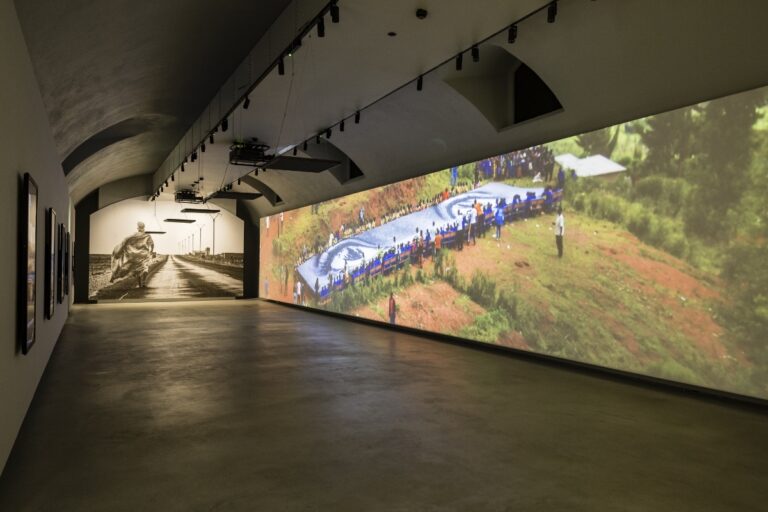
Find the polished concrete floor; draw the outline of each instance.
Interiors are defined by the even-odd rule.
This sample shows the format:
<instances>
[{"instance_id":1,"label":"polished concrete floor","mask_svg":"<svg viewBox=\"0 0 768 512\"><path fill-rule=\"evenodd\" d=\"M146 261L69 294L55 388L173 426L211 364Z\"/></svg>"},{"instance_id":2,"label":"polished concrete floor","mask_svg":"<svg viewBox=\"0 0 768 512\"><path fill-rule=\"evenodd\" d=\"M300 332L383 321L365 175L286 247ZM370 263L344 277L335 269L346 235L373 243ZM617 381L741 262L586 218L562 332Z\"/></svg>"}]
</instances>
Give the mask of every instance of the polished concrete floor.
<instances>
[{"instance_id":1,"label":"polished concrete floor","mask_svg":"<svg viewBox=\"0 0 768 512\"><path fill-rule=\"evenodd\" d=\"M516 359L509 356L393 332L258 301L211 302L77 306L50 363L0 482L0 510L5 511L506 511L768 511L768 416L764 413Z\"/></svg>"}]
</instances>

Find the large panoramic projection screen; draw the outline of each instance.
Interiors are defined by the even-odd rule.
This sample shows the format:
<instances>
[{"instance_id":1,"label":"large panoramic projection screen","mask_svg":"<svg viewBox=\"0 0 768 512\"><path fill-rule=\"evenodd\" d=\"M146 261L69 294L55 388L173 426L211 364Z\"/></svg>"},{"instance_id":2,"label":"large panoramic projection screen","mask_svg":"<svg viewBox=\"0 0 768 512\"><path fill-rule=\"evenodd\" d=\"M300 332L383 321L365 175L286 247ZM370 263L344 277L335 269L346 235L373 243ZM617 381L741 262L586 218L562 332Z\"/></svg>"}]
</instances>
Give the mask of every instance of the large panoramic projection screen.
<instances>
[{"instance_id":1,"label":"large panoramic projection screen","mask_svg":"<svg viewBox=\"0 0 768 512\"><path fill-rule=\"evenodd\" d=\"M89 299L103 301L128 300L171 300L241 296L243 291L243 221L225 209L212 206L194 207L201 212L184 212L184 205L170 201L125 200L95 212L91 217L89 259Z\"/></svg>"},{"instance_id":2,"label":"large panoramic projection screen","mask_svg":"<svg viewBox=\"0 0 768 512\"><path fill-rule=\"evenodd\" d=\"M641 374L761 398L768 398L768 184L768 89L764 88L661 114L472 163L261 219L260 295L267 298Z\"/></svg>"}]
</instances>

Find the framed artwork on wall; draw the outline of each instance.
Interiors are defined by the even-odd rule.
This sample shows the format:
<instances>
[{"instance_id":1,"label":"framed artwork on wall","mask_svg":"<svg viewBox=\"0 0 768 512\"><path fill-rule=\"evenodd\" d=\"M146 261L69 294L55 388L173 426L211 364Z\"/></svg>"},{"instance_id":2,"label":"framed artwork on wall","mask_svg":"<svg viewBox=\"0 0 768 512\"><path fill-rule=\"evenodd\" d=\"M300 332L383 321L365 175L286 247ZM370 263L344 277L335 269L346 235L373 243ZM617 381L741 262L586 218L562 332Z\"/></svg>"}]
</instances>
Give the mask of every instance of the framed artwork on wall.
<instances>
[{"instance_id":1,"label":"framed artwork on wall","mask_svg":"<svg viewBox=\"0 0 768 512\"><path fill-rule=\"evenodd\" d=\"M46 242L45 251L46 271L45 280L46 318L51 319L55 313L56 295L56 262L57 220L56 211L52 208L48 208L47 212L46 227Z\"/></svg>"},{"instance_id":2,"label":"framed artwork on wall","mask_svg":"<svg viewBox=\"0 0 768 512\"><path fill-rule=\"evenodd\" d=\"M65 295L69 295L70 281L70 268L71 240L70 233L67 231L64 238L64 265L63 269L64 277L64 291Z\"/></svg>"},{"instance_id":3,"label":"framed artwork on wall","mask_svg":"<svg viewBox=\"0 0 768 512\"><path fill-rule=\"evenodd\" d=\"M36 340L36 289L37 279L36 253L38 190L37 185L28 172L27 172L23 178L20 212L20 226L18 293L18 307L19 317L17 322L20 346L23 353L26 355Z\"/></svg>"},{"instance_id":4,"label":"framed artwork on wall","mask_svg":"<svg viewBox=\"0 0 768 512\"><path fill-rule=\"evenodd\" d=\"M56 275L56 291L57 301L59 304L63 303L64 297L64 284L65 252L65 241L66 231L63 223L59 223L57 229L56 244L57 248L56 255L56 264L57 268Z\"/></svg>"}]
</instances>

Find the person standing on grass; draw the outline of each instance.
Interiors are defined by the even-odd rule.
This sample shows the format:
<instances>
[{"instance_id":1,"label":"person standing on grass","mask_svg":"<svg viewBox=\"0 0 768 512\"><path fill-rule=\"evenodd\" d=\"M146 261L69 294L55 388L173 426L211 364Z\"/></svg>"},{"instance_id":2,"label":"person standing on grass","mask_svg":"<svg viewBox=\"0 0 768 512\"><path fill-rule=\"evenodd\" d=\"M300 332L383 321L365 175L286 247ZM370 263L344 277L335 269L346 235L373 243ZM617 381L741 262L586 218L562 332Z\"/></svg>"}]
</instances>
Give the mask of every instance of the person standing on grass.
<instances>
[{"instance_id":1,"label":"person standing on grass","mask_svg":"<svg viewBox=\"0 0 768 512\"><path fill-rule=\"evenodd\" d=\"M390 324L395 324L396 322L396 304L394 296L392 292L391 291L389 298L389 318Z\"/></svg>"},{"instance_id":2,"label":"person standing on grass","mask_svg":"<svg viewBox=\"0 0 768 512\"><path fill-rule=\"evenodd\" d=\"M497 206L495 214L496 233L496 237L497 241L500 240L501 234L501 229L504 223L504 214L502 206Z\"/></svg>"},{"instance_id":3,"label":"person standing on grass","mask_svg":"<svg viewBox=\"0 0 768 512\"><path fill-rule=\"evenodd\" d=\"M563 239L564 235L565 225L562 207L558 207L557 213L558 214L554 223L555 229L555 240L559 258L562 258L564 249L563 246Z\"/></svg>"}]
</instances>

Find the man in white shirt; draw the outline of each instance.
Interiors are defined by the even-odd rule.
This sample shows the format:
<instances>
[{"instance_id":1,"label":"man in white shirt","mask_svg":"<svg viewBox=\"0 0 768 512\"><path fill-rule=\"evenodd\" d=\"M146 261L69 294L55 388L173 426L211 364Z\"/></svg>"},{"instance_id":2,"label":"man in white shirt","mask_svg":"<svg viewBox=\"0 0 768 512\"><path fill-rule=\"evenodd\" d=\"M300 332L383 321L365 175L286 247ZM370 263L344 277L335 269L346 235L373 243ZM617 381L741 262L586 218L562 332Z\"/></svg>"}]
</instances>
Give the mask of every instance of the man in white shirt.
<instances>
[{"instance_id":1,"label":"man in white shirt","mask_svg":"<svg viewBox=\"0 0 768 512\"><path fill-rule=\"evenodd\" d=\"M302 295L302 283L300 279L297 279L296 282L295 303L298 304L303 304Z\"/></svg>"},{"instance_id":2,"label":"man in white shirt","mask_svg":"<svg viewBox=\"0 0 768 512\"><path fill-rule=\"evenodd\" d=\"M556 220L554 224L555 226L555 232L556 244L558 252L558 257L562 259L563 253L563 241L565 226L564 218L563 214L562 207L558 207Z\"/></svg>"}]
</instances>

